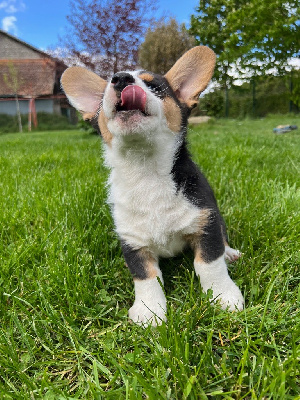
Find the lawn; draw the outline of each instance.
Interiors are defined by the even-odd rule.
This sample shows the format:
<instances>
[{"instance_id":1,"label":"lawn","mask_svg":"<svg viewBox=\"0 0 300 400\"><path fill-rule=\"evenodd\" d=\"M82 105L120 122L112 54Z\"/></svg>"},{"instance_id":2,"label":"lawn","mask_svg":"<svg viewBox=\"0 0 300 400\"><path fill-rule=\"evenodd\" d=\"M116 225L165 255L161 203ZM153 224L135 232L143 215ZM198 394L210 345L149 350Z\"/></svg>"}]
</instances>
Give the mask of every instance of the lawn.
<instances>
[{"instance_id":1,"label":"lawn","mask_svg":"<svg viewBox=\"0 0 300 400\"><path fill-rule=\"evenodd\" d=\"M300 129L281 135L273 135L272 128L280 124L300 124L300 118L286 116L244 121L226 120L213 121L190 129L190 148L196 162L200 164L214 189L227 224L231 245L245 253L240 260L229 267L231 275L245 294L246 308L241 312L229 313L211 305L210 297L203 294L192 267L193 256L188 252L180 257L162 262L168 306L168 323L156 328L144 329L128 322L127 311L133 301L133 285L130 274L125 266L108 207L105 202L107 190L105 182L108 173L104 166L100 138L78 131L9 134L0 136L0 300L0 398L16 400L111 399L180 399L300 399L299 385L300 327L299 307L300 223Z\"/></svg>"}]
</instances>

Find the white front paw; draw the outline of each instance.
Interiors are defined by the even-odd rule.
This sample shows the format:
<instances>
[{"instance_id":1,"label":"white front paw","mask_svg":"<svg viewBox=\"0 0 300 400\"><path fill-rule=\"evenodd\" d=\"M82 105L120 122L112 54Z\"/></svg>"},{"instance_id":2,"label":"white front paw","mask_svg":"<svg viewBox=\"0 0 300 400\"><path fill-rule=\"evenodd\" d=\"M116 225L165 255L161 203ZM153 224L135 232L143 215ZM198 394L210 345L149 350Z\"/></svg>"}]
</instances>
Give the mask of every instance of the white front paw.
<instances>
[{"instance_id":1,"label":"white front paw","mask_svg":"<svg viewBox=\"0 0 300 400\"><path fill-rule=\"evenodd\" d=\"M219 301L223 309L227 309L227 308L231 311L242 310L244 305L244 299L242 294L240 290L234 282L230 278L221 285L213 285L212 288L214 301Z\"/></svg>"},{"instance_id":2,"label":"white front paw","mask_svg":"<svg viewBox=\"0 0 300 400\"><path fill-rule=\"evenodd\" d=\"M161 325L162 321L166 321L166 299L161 285L162 277L160 273L160 281L156 277L151 279L141 280L134 280L135 290L135 301L133 305L129 311L129 318L134 322L140 325L150 325L154 326Z\"/></svg>"},{"instance_id":3,"label":"white front paw","mask_svg":"<svg viewBox=\"0 0 300 400\"><path fill-rule=\"evenodd\" d=\"M141 301L135 301L133 305L129 310L129 319L137 324L142 325L150 325L154 326L161 325L162 321L166 321L166 302L162 305L159 303L154 303L146 305Z\"/></svg>"}]
</instances>

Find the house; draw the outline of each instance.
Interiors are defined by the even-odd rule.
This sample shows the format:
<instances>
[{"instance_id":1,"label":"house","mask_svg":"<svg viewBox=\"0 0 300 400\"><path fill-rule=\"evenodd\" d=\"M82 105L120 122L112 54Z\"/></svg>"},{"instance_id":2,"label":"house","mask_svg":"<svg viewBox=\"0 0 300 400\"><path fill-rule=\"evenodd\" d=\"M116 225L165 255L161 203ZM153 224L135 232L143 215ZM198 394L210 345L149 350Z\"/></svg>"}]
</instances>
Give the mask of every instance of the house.
<instances>
[{"instance_id":1,"label":"house","mask_svg":"<svg viewBox=\"0 0 300 400\"><path fill-rule=\"evenodd\" d=\"M58 60L15 37L1 30L0 31L0 114L7 114L14 115L17 113L16 98L18 99L20 113L29 115L30 123L37 124L36 112L42 112L67 115L71 121L74 117L74 110L69 104L60 86L60 79L63 72L67 67L62 61Z\"/></svg>"}]
</instances>

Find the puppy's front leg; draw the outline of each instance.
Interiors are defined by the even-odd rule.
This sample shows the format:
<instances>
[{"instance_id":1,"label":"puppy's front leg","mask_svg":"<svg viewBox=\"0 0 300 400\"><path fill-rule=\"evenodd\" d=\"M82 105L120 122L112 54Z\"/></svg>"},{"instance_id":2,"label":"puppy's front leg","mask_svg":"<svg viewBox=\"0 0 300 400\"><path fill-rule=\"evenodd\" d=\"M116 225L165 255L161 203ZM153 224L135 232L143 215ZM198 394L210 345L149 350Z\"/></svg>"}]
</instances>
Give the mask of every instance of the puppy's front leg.
<instances>
[{"instance_id":1,"label":"puppy's front leg","mask_svg":"<svg viewBox=\"0 0 300 400\"><path fill-rule=\"evenodd\" d=\"M148 250L144 248L136 250L131 248L127 243L121 242L123 254L128 267L133 276L135 289L135 301L133 305L129 310L129 318L134 322L141 325L160 325L162 321L166 321L166 299L162 287L163 281L162 274L159 268L157 258L152 255Z\"/></svg>"}]
</instances>

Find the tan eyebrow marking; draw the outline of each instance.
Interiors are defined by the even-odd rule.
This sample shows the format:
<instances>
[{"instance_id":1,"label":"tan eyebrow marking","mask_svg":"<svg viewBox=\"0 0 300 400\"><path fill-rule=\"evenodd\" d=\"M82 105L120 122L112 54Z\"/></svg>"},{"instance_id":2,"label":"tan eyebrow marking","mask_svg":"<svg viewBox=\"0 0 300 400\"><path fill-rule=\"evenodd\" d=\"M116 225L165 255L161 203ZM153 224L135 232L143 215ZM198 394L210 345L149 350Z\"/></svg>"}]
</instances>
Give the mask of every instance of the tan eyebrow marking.
<instances>
[{"instance_id":1,"label":"tan eyebrow marking","mask_svg":"<svg viewBox=\"0 0 300 400\"><path fill-rule=\"evenodd\" d=\"M150 82L154 79L154 76L148 73L141 73L143 74L139 75L139 78L145 81Z\"/></svg>"}]
</instances>

